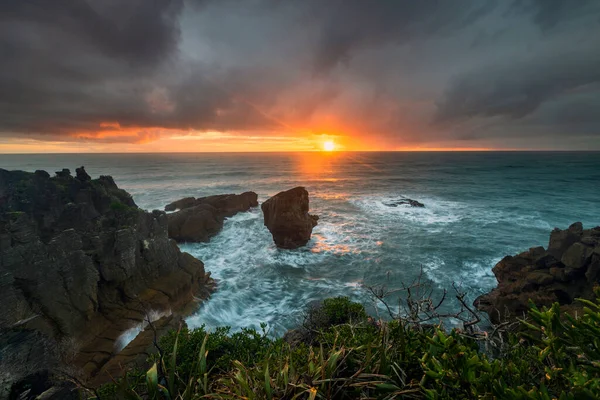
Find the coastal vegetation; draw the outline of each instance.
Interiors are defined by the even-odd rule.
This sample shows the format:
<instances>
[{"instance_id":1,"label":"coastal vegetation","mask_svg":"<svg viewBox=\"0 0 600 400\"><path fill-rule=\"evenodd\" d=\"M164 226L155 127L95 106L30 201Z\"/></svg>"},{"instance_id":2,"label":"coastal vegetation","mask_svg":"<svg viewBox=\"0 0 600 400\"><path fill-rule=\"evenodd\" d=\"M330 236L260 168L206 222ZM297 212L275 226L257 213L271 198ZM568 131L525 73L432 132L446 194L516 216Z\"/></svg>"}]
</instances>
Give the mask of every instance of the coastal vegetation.
<instances>
[{"instance_id":1,"label":"coastal vegetation","mask_svg":"<svg viewBox=\"0 0 600 400\"><path fill-rule=\"evenodd\" d=\"M442 323L433 324L402 318L383 321L370 318L362 305L341 297L325 300L320 306L309 309L302 327L283 338L274 339L269 336L264 325L261 331L247 329L233 333L224 327L209 333L204 327L195 329L181 328L162 337L157 345L159 353L150 359L147 371L130 372L123 378L96 391L95 396L100 398L155 399L392 399L398 398L431 399L530 399L541 400L600 399L600 301L577 300L581 310L577 317L562 313L558 303L542 310L531 304L527 318L517 321L517 325L503 324L484 331L475 324L447 330Z\"/></svg>"}]
</instances>

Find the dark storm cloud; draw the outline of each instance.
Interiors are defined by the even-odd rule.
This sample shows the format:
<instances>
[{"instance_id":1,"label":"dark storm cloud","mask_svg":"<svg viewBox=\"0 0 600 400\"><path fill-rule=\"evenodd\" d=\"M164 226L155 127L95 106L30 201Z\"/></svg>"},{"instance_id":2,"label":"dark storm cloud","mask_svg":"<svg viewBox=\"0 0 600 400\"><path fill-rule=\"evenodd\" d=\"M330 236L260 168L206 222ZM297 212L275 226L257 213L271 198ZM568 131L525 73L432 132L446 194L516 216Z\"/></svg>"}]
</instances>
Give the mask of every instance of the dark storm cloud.
<instances>
[{"instance_id":1,"label":"dark storm cloud","mask_svg":"<svg viewBox=\"0 0 600 400\"><path fill-rule=\"evenodd\" d=\"M519 8L529 13L533 21L543 31L543 39L535 42L536 46L528 46L525 52L514 51L514 57L494 61L466 71L450 81L444 94L438 102L435 120L443 123L468 120L479 117L505 117L510 128L511 120L532 116L543 104L553 102L554 113L539 113L531 118L539 126L543 126L547 134L558 129L562 133L575 130L600 135L600 121L595 117L600 103L600 32L600 2L595 1L532 0L514 2L512 11ZM575 91L586 93L585 97L578 97L574 104L569 103L576 98L570 95ZM520 129L520 134L527 134L527 129ZM518 124L522 128L527 121ZM554 30L553 36L548 30Z\"/></svg>"},{"instance_id":2,"label":"dark storm cloud","mask_svg":"<svg viewBox=\"0 0 600 400\"><path fill-rule=\"evenodd\" d=\"M509 137L508 131L542 137L568 131L590 136L600 131L596 108L600 94L600 0L539 0L489 1L314 0L294 1L259 0L0 0L0 135L11 137L59 138L74 137L105 142L146 142L168 134L169 130L261 131L265 134L320 129L334 118L353 135L368 135L389 148L402 144ZM108 122L123 129L122 137L104 135Z\"/></svg>"},{"instance_id":3,"label":"dark storm cloud","mask_svg":"<svg viewBox=\"0 0 600 400\"><path fill-rule=\"evenodd\" d=\"M71 41L75 41L109 57L119 58L132 63L158 63L176 47L179 36L179 28L176 20L182 5L182 0L129 0L125 2L114 0L89 2L78 0L3 0L0 21L15 28L14 24L20 25L23 31L26 27L32 29L31 36L48 35L67 39L65 46L72 45ZM15 38L11 38L10 32L3 31L3 43L12 53L4 54L10 56L29 50L15 46L24 43ZM62 46L55 49L57 58L61 55ZM48 40L52 38L38 36L38 40Z\"/></svg>"},{"instance_id":4,"label":"dark storm cloud","mask_svg":"<svg viewBox=\"0 0 600 400\"><path fill-rule=\"evenodd\" d=\"M174 54L179 38L179 27L176 19L181 6L179 1L164 0L119 2L115 1L88 2L76 0L6 0L0 4L0 52L1 56L0 81L0 131L18 131L49 132L83 128L103 117L125 117L136 112L136 93L144 85L140 78L151 78L154 68Z\"/></svg>"},{"instance_id":5,"label":"dark storm cloud","mask_svg":"<svg viewBox=\"0 0 600 400\"><path fill-rule=\"evenodd\" d=\"M462 29L495 8L497 4L496 0L483 2L475 0L456 3L449 1L426 0L414 1L382 0L378 1L350 0L332 0L327 2L312 0L303 2L303 15L306 20L306 29L318 29L319 37L315 58L317 70L328 70L341 61L348 60L354 51L366 46L373 46L388 42L402 44L412 40L420 40Z\"/></svg>"},{"instance_id":6,"label":"dark storm cloud","mask_svg":"<svg viewBox=\"0 0 600 400\"><path fill-rule=\"evenodd\" d=\"M539 26L542 30L547 31L561 24L561 22L569 21L588 14L598 13L598 2L595 0L516 0L513 4L513 10L517 13L524 12L531 13L533 22Z\"/></svg>"},{"instance_id":7,"label":"dark storm cloud","mask_svg":"<svg viewBox=\"0 0 600 400\"><path fill-rule=\"evenodd\" d=\"M492 65L464 75L452 83L445 96L439 104L437 118L441 121L470 118L480 116L486 117L503 116L514 118L521 118L532 113L544 102L578 88L600 82L600 52L596 51L600 46L600 37L587 43L563 52L550 54L516 62L509 60L505 65ZM595 91L600 94L596 87Z\"/></svg>"},{"instance_id":8,"label":"dark storm cloud","mask_svg":"<svg viewBox=\"0 0 600 400\"><path fill-rule=\"evenodd\" d=\"M0 5L0 134L12 136L21 132L38 136L46 134L55 138L73 133L98 131L102 122L118 122L121 127L155 127L189 129L241 129L248 126L273 126L265 117L244 108L239 112L235 112L239 107L225 83L216 83L211 79L221 73L198 63L184 62L178 48L181 41L180 18L184 2L178 0L96 0L92 1L74 0L7 0ZM216 122L223 109L228 110L228 122ZM217 77L226 82L235 81L224 73ZM203 1L194 1L194 10L202 10Z\"/></svg>"}]
</instances>

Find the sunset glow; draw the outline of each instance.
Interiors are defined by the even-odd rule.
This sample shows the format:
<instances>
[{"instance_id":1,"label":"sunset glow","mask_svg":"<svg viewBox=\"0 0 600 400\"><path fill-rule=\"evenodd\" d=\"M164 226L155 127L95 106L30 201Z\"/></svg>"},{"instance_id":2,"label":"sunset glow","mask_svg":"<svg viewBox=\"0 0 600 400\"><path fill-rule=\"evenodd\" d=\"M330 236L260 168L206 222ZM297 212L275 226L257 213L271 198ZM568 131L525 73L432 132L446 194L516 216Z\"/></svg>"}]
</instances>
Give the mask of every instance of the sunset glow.
<instances>
[{"instance_id":1,"label":"sunset glow","mask_svg":"<svg viewBox=\"0 0 600 400\"><path fill-rule=\"evenodd\" d=\"M323 149L326 151L334 151L335 149L335 143L332 141L327 141L323 143Z\"/></svg>"},{"instance_id":2,"label":"sunset glow","mask_svg":"<svg viewBox=\"0 0 600 400\"><path fill-rule=\"evenodd\" d=\"M368 398L402 395L467 398L487 396L542 398L589 397L600 385L600 374L590 369L584 385L573 365L584 363L585 373L599 354L585 353L586 340L557 350L565 361L550 370L530 341L519 340L518 317L531 311L533 328L546 329L535 317L543 306L575 318L580 309L571 300L593 301L599 273L600 219L597 207L600 157L600 0L378 0L225 1L221 0L0 0L0 297L4 309L0 317L0 398L89 398L114 392L149 397L161 389L168 398L220 397L222 393L257 398L287 397ZM494 372L466 380L459 373L429 380L431 340L456 337L455 346L435 349L444 371L453 371L456 345L469 348L464 360L491 358L487 346L470 346L481 338L493 344L511 343L510 351L494 352ZM206 368L205 349L180 363L166 363L146 342L168 344L179 336L191 350L206 346L206 332L215 332L242 357L215 360L220 368ZM415 310L404 302L412 287L429 307ZM409 313L411 344L404 347L404 314ZM371 355L384 341L385 369ZM389 365L422 364L388 375ZM313 366L326 359L328 372L315 375ZM131 371L146 372L146 379L130 379ZM290 382L277 373L290 367ZM397 321L403 335L392 335ZM564 337L582 336L575 328ZM158 329L145 329L155 319ZM76 378L59 371L77 371Z\"/></svg>"},{"instance_id":3,"label":"sunset glow","mask_svg":"<svg viewBox=\"0 0 600 400\"><path fill-rule=\"evenodd\" d=\"M124 1L87 0L91 8L85 13L51 2L14 1L3 23L2 44L14 50L0 62L0 153L304 152L325 153L391 151L600 150L597 71L600 66L597 49L599 1L576 1L571 15L549 1L523 0L506 2L459 0L461 7L433 4L407 7L403 1L338 1L306 0L279 7L264 7L268 0L235 3L210 0L205 8L193 0ZM514 34L535 53L514 45ZM529 6L513 7L512 3L533 3ZM443 34L428 26L444 26ZM103 34L109 27L116 27L110 35ZM105 27L90 31L87 26ZM140 23L126 23L140 17ZM48 50L60 47L60 54Z\"/></svg>"}]
</instances>

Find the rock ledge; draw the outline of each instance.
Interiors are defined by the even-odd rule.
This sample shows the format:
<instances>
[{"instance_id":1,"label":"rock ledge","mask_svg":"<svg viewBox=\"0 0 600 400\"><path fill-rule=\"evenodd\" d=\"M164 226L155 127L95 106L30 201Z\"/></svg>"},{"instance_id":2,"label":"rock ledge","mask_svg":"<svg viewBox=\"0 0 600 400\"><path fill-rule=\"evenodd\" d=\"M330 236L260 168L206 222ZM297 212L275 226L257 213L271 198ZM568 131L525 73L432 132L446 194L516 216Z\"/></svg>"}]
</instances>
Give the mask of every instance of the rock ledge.
<instances>
[{"instance_id":1,"label":"rock ledge","mask_svg":"<svg viewBox=\"0 0 600 400\"><path fill-rule=\"evenodd\" d=\"M566 230L555 229L551 232L548 248L536 247L515 256L506 256L492 269L498 281L498 287L476 299L474 304L478 309L486 312L494 324L511 317L521 317L528 309L528 303L530 299L538 306L548 306L557 301L567 310L576 298L594 298L593 288L600 281L600 227L584 230L581 222L576 222Z\"/></svg>"},{"instance_id":2,"label":"rock ledge","mask_svg":"<svg viewBox=\"0 0 600 400\"><path fill-rule=\"evenodd\" d=\"M248 211L251 207L258 207L257 194L253 192L245 192L241 194L229 194L219 195L197 198L189 197L178 200L165 206L165 211L171 211L180 210L168 215L168 227L169 237L179 242L207 242L213 236L221 231L225 219L238 213Z\"/></svg>"}]
</instances>

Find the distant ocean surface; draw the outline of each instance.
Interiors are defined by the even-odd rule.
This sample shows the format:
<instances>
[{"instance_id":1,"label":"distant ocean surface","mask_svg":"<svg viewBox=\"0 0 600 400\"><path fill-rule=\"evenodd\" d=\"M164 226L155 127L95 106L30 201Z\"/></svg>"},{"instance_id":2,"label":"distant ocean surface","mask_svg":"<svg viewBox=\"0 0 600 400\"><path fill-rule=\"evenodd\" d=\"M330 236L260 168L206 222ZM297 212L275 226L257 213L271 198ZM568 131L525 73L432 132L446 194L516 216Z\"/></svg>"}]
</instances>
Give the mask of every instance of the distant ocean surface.
<instances>
[{"instance_id":1,"label":"distant ocean surface","mask_svg":"<svg viewBox=\"0 0 600 400\"><path fill-rule=\"evenodd\" d=\"M235 329L267 323L272 333L280 334L297 323L307 303L330 296L345 295L364 302L369 299L362 286L384 284L391 289L413 281L423 270L424 278L438 291L456 284L468 291L471 299L495 286L496 282L491 269L503 256L520 252L534 246L547 246L549 233L555 227L565 228L575 221L582 221L585 228L600 225L600 153L531 152L437 153L352 153L144 154L0 155L0 168L28 170L44 169L50 172L84 165L91 176L112 175L119 186L130 192L139 206L148 210L161 209L169 202L183 197L255 191L263 201L280 191L301 185L309 190L311 213L321 216L308 247L291 251L277 249L263 224L260 208L228 219L222 232L206 244L182 244L181 248L202 260L218 282L218 291L187 320L190 326L230 326ZM425 208L391 207L386 204L403 196L425 203Z\"/></svg>"}]
</instances>

